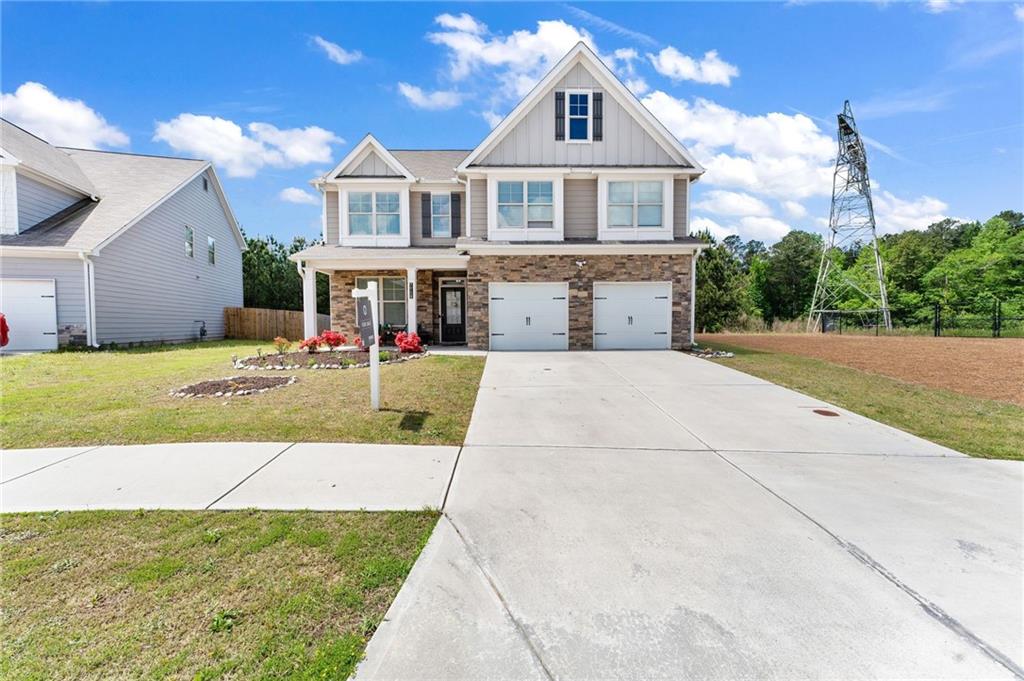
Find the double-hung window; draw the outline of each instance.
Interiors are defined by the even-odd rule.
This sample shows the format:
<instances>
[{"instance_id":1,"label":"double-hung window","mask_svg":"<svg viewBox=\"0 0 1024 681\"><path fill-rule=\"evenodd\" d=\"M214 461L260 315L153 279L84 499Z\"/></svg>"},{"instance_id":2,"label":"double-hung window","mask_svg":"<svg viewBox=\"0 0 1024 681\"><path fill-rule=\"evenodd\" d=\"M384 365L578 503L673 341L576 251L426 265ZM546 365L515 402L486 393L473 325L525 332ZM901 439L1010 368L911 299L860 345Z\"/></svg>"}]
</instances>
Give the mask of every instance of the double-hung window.
<instances>
[{"instance_id":1,"label":"double-hung window","mask_svg":"<svg viewBox=\"0 0 1024 681\"><path fill-rule=\"evenodd\" d=\"M568 135L567 140L571 142L586 142L591 140L590 115L590 92L576 92L568 91L567 96L568 101L567 114L567 123Z\"/></svg>"},{"instance_id":2,"label":"double-hung window","mask_svg":"<svg viewBox=\"0 0 1024 681\"><path fill-rule=\"evenodd\" d=\"M190 226L185 226L184 250L186 257L193 258L194 256L194 229Z\"/></svg>"},{"instance_id":3,"label":"double-hung window","mask_svg":"<svg viewBox=\"0 0 1024 681\"><path fill-rule=\"evenodd\" d=\"M664 195L664 186L662 181L610 181L608 187L607 224L610 229L621 228L660 228L664 226L663 211Z\"/></svg>"},{"instance_id":4,"label":"double-hung window","mask_svg":"<svg viewBox=\"0 0 1024 681\"><path fill-rule=\"evenodd\" d=\"M403 326L407 324L406 307L406 279L399 277L356 277L356 289L367 289L367 282L374 281L378 282L378 295L379 303L378 320L382 325Z\"/></svg>"},{"instance_id":5,"label":"double-hung window","mask_svg":"<svg viewBox=\"0 0 1024 681\"><path fill-rule=\"evenodd\" d=\"M208 237L208 261L210 265L216 265L216 240L212 237Z\"/></svg>"},{"instance_id":6,"label":"double-hung window","mask_svg":"<svg viewBox=\"0 0 1024 681\"><path fill-rule=\"evenodd\" d=\"M554 225L553 181L498 181L497 222L499 229L521 229L525 227L532 229L552 229Z\"/></svg>"},{"instance_id":7,"label":"double-hung window","mask_svg":"<svg viewBox=\"0 0 1024 681\"><path fill-rule=\"evenodd\" d=\"M399 192L348 192L348 209L349 235L399 235L401 230Z\"/></svg>"},{"instance_id":8,"label":"double-hung window","mask_svg":"<svg viewBox=\"0 0 1024 681\"><path fill-rule=\"evenodd\" d=\"M451 197L450 193L431 193L431 235L434 237L451 237Z\"/></svg>"}]
</instances>

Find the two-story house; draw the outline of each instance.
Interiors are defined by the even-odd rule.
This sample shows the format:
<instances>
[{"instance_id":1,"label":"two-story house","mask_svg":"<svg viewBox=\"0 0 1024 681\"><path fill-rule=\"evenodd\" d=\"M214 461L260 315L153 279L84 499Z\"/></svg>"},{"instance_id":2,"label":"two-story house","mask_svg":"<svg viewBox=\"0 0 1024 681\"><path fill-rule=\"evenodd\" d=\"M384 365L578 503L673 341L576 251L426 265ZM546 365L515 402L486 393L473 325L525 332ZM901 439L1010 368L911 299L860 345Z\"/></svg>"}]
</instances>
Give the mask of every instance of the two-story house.
<instances>
[{"instance_id":1,"label":"two-story house","mask_svg":"<svg viewBox=\"0 0 1024 681\"><path fill-rule=\"evenodd\" d=\"M436 343L467 343L471 348L497 350L661 349L686 347L692 343L696 259L704 244L689 234L688 214L690 186L703 172L701 165L582 42L572 49L477 147L471 150L388 150L369 134L329 173L313 182L323 195L323 244L293 255L303 274L307 335L315 333L315 272L330 275L332 328L351 335L355 329L355 304L350 290L372 280L379 282L381 321L395 328L416 329Z\"/></svg>"}]
</instances>

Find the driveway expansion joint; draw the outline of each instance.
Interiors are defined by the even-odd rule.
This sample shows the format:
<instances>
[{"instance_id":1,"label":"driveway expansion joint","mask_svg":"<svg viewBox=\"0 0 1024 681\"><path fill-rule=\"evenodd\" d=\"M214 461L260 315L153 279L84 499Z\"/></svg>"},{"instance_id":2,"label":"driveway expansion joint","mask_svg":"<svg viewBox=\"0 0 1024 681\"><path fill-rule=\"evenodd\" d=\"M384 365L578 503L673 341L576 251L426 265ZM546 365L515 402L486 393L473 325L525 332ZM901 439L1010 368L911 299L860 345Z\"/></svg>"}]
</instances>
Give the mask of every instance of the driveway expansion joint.
<instances>
[{"instance_id":1,"label":"driveway expansion joint","mask_svg":"<svg viewBox=\"0 0 1024 681\"><path fill-rule=\"evenodd\" d=\"M236 490L242 485L298 443L292 442L261 465L254 470L233 486L215 499L206 506L204 510L209 510L216 504Z\"/></svg>"},{"instance_id":2,"label":"driveway expansion joint","mask_svg":"<svg viewBox=\"0 0 1024 681\"><path fill-rule=\"evenodd\" d=\"M35 469L1 482L0 481L0 486L9 483L45 469L97 450L103 447L105 445L98 445L92 447L68 456Z\"/></svg>"},{"instance_id":3,"label":"driveway expansion joint","mask_svg":"<svg viewBox=\"0 0 1024 681\"><path fill-rule=\"evenodd\" d=\"M803 510L725 456L716 450L715 454L730 466L811 523L827 535L856 560L877 574L918 603L922 610L942 625L964 640L992 661L1006 669L1017 678L1024 680L1024 670L1009 657L977 635L935 603L928 599L904 582L888 569L855 544L847 541Z\"/></svg>"}]
</instances>

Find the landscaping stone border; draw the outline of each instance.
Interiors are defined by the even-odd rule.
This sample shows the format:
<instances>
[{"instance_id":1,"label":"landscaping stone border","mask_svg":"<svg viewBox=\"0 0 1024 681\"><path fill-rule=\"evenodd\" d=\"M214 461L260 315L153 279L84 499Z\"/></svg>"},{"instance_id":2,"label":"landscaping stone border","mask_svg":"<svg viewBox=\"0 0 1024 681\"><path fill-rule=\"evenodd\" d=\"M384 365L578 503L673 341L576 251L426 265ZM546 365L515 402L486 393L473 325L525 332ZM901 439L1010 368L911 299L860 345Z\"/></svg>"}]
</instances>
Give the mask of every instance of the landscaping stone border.
<instances>
[{"instance_id":1,"label":"landscaping stone border","mask_svg":"<svg viewBox=\"0 0 1024 681\"><path fill-rule=\"evenodd\" d=\"M255 366L246 364L247 360L260 359L260 355L240 358L232 357L232 364L235 369L251 371L260 370L274 371L285 370L317 369L326 370L356 369L369 367L370 363L369 358L364 362L345 365L325 364L318 363L308 364L295 364L275 366ZM401 363L425 357L429 355L428 351L410 354L402 354L397 351L383 350L392 354L392 358L388 360L381 360L380 365ZM313 358L321 354L327 355L328 351L321 353L312 353L309 358ZM268 357L273 355L262 355Z\"/></svg>"}]
</instances>

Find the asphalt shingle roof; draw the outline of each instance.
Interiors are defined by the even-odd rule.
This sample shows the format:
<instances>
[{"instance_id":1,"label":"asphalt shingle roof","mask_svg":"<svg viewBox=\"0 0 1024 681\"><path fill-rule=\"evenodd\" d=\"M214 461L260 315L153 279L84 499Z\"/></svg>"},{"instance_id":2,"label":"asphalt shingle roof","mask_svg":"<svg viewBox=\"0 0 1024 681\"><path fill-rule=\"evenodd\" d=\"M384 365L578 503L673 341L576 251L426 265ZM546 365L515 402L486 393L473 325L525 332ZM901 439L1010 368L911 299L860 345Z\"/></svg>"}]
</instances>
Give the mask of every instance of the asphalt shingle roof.
<instances>
[{"instance_id":1,"label":"asphalt shingle roof","mask_svg":"<svg viewBox=\"0 0 1024 681\"><path fill-rule=\"evenodd\" d=\"M426 181L445 182L450 181L456 175L455 169L464 158L469 155L471 150L388 150L392 155L401 163L418 179Z\"/></svg>"},{"instance_id":2,"label":"asphalt shingle roof","mask_svg":"<svg viewBox=\"0 0 1024 681\"><path fill-rule=\"evenodd\" d=\"M87 195L94 195L98 193L93 184L82 170L68 154L4 119L0 118L0 147L29 169L44 175Z\"/></svg>"}]
</instances>

